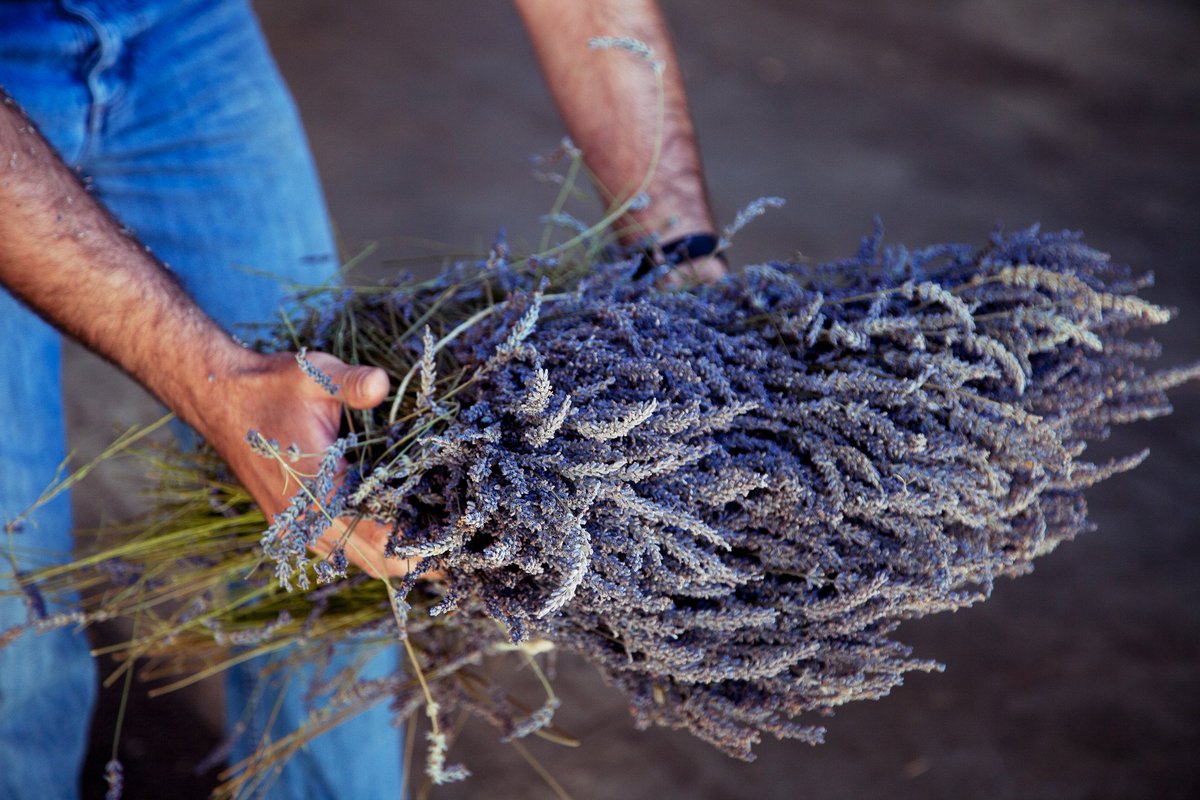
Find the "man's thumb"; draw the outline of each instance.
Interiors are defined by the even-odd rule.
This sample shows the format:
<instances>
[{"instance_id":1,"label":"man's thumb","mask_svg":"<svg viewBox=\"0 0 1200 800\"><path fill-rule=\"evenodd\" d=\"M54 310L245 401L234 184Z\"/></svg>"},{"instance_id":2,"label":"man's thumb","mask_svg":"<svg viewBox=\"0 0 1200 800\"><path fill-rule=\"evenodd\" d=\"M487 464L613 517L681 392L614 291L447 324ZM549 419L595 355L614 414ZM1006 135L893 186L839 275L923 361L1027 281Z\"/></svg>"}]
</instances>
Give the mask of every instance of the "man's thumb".
<instances>
[{"instance_id":1,"label":"man's thumb","mask_svg":"<svg viewBox=\"0 0 1200 800\"><path fill-rule=\"evenodd\" d=\"M390 389L390 383L386 372L380 368L367 366L352 366L339 362L335 368L326 370L335 383L339 386L338 395L349 407L356 409L368 409L376 407L384 401Z\"/></svg>"}]
</instances>

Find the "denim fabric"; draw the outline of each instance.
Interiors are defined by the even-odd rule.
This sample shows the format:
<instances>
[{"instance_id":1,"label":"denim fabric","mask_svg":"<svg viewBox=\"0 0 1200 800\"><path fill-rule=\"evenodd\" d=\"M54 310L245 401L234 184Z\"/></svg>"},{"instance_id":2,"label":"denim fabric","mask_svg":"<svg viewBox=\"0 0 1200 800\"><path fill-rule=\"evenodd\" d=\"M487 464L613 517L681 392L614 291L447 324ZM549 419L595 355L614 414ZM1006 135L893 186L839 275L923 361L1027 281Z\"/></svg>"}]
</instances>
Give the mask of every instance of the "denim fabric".
<instances>
[{"instance_id":1,"label":"denim fabric","mask_svg":"<svg viewBox=\"0 0 1200 800\"><path fill-rule=\"evenodd\" d=\"M77 796L76 775L86 747L89 721L95 695L95 669L85 637L68 629L39 634L26 634L0 649L0 798L44 797L52 800ZM54 331L0 290L0 341L6 342L0 374L0 519L10 520L33 503L54 478L65 451L58 367L62 345ZM63 494L32 516L12 538L11 547L25 569L49 562L71 547L71 519L69 499ZM20 597L0 596L0 632L27 621L26 606ZM0 560L0 576L8 572L7 558ZM10 588L8 580L0 578L0 591ZM7 552L11 542L0 541Z\"/></svg>"},{"instance_id":2,"label":"denim fabric","mask_svg":"<svg viewBox=\"0 0 1200 800\"><path fill-rule=\"evenodd\" d=\"M328 281L337 263L320 189L295 110L245 0L0 0L0 80L69 164L91 180L94 194L172 269L206 312L237 334L239 324L271 319L289 282L308 284ZM70 631L25 636L0 652L0 797L74 798L94 693L94 670L83 635ZM9 519L28 506L51 481L66 451L60 377L60 344L57 334L0 289L0 339L6 350L0 365L0 519ZM282 798L393 797L399 796L401 737L380 708L319 738L277 778L269 796ZM70 551L70 505L64 496L38 512L13 539L22 569ZM265 728L267 715L277 714L276 732L305 717L304 676L294 676L281 706L272 699L255 703L251 730ZM250 662L229 677L227 696L231 724L242 715L242 705L264 664ZM27 618L21 599L0 599L0 631ZM379 676L395 667L396 648L372 660L367 672ZM249 740L230 756L235 761L249 754Z\"/></svg>"}]
</instances>

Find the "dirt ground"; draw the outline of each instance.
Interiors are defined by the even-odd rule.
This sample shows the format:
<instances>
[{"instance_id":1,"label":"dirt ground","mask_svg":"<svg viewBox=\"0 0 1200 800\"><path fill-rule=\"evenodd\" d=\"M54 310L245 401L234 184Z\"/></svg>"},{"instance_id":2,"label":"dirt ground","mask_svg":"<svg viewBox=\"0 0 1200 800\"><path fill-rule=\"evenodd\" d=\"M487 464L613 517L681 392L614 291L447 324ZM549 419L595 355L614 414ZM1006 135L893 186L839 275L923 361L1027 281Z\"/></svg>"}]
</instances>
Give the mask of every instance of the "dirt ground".
<instances>
[{"instance_id":1,"label":"dirt ground","mask_svg":"<svg viewBox=\"0 0 1200 800\"><path fill-rule=\"evenodd\" d=\"M1083 229L1092 244L1158 276L1151 298L1180 308L1181 318L1160 335L1172 364L1200 357L1200 12L1189 2L911 0L904 3L825 0L664 1L685 68L718 217L725 222L757 195L783 195L789 203L746 230L731 255L740 263L800 254L819 260L848 254L880 214L891 240L915 245L950 239L981 242L996 225ZM619 696L570 658L559 664L563 725L584 742L578 750L533 746L538 757L575 798L781 798L1101 800L1200 798L1200 385L1177 391L1175 416L1120 431L1105 453L1152 447L1149 463L1091 494L1095 531L1043 559L1032 576L1001 583L983 606L906 625L901 633L919 652L947 664L944 675L916 675L886 700L847 707L828 722L827 745L765 742L755 765L737 764L679 732L635 732ZM390 0L260 0L256 7L306 120L339 232L348 251L379 243L373 269L386 271L392 258L479 250L502 226L516 242L534 238L553 191L532 179L529 155L554 148L562 133L515 15L506 4ZM122 739L128 797L203 798L214 778L190 772L220 734L219 704L212 686L155 701L135 698ZM154 415L154 403L87 354L71 351L72 422L77 447L86 454L123 422ZM554 795L518 755L483 731L465 736L453 753L476 772L469 782L433 793L435 798L550 798ZM127 512L130 474L117 471L76 497L81 525ZM108 692L98 721L86 796L103 797L102 765L111 746L115 692Z\"/></svg>"}]
</instances>

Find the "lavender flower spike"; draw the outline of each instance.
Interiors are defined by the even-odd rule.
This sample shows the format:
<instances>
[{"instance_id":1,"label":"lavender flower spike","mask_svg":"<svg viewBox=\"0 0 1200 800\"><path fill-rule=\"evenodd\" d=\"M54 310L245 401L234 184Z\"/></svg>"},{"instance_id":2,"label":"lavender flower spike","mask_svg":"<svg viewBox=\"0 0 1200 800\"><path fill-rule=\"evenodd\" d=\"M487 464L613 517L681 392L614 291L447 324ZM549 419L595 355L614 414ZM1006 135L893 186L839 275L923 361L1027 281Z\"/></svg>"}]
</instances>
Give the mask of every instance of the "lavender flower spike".
<instances>
[{"instance_id":1,"label":"lavender flower spike","mask_svg":"<svg viewBox=\"0 0 1200 800\"><path fill-rule=\"evenodd\" d=\"M307 348L301 347L296 354L296 360L302 371L324 389L330 395L336 395L340 387L334 383L332 377L314 365L307 357Z\"/></svg>"},{"instance_id":2,"label":"lavender flower spike","mask_svg":"<svg viewBox=\"0 0 1200 800\"><path fill-rule=\"evenodd\" d=\"M592 49L621 49L638 56L651 66L655 73L661 74L665 68L665 63L658 58L656 52L647 43L631 37L621 36L600 36L589 39L588 46Z\"/></svg>"}]
</instances>

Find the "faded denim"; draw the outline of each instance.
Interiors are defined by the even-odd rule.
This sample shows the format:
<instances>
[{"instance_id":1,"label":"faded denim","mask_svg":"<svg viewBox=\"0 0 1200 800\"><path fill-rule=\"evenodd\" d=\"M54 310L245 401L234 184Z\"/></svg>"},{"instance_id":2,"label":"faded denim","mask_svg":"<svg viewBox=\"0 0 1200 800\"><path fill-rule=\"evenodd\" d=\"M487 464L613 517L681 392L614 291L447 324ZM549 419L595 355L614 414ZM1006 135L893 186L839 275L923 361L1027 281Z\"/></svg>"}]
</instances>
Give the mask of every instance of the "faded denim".
<instances>
[{"instance_id":1,"label":"faded denim","mask_svg":"<svg viewBox=\"0 0 1200 800\"><path fill-rule=\"evenodd\" d=\"M0 83L22 105L67 162L90 180L96 197L172 268L203 309L236 334L238 324L271 319L288 283L324 283L336 271L335 251L320 188L297 115L247 3L241 0L0 0ZM62 630L23 637L0 652L0 797L77 798L78 779L95 692L95 669L82 634ZM27 507L51 482L66 452L58 334L0 289L0 492L0 518L11 518ZM317 740L278 777L269 796L283 798L396 798L400 790L400 733L379 708ZM40 510L14 538L21 569L64 556L71 548L69 500L64 496ZM227 698L232 722L262 665L251 662L229 676ZM304 716L303 679L293 678L277 730ZM20 598L0 598L0 631L27 619ZM370 674L390 673L396 660L395 649L370 664ZM276 704L265 702L251 725L259 728ZM235 761L249 753L245 747L230 756Z\"/></svg>"}]
</instances>

